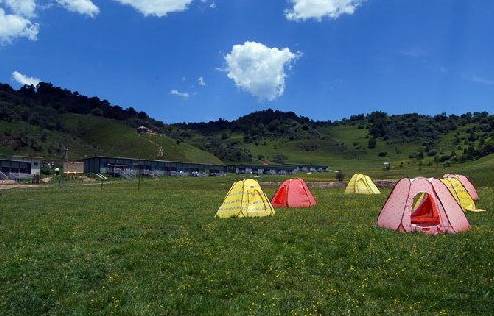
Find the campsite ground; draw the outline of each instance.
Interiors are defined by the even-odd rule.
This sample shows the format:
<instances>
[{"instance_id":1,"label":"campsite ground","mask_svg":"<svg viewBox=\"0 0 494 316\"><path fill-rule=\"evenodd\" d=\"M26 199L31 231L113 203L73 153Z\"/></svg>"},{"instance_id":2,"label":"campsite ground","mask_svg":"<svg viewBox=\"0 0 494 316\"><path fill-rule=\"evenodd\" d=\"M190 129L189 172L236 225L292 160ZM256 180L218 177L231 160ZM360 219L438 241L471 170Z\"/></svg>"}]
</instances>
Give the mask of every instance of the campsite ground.
<instances>
[{"instance_id":1,"label":"campsite ground","mask_svg":"<svg viewBox=\"0 0 494 316\"><path fill-rule=\"evenodd\" d=\"M12 190L0 192L0 314L94 314L99 313L144 314L364 314L390 313L411 314L433 313L456 314L490 314L494 308L494 190L490 187L481 187L479 206L489 212L467 214L473 229L467 233L435 237L418 234L403 234L376 228L375 220L388 192L377 196L345 196L342 189L313 189L319 203L317 207L307 210L279 210L273 218L217 220L214 215L234 177L213 178L168 178L160 180L145 180L139 192L135 182L118 182L107 185L101 192L98 186L70 185L38 189ZM270 187L265 190L270 197L276 188Z\"/></svg>"}]
</instances>

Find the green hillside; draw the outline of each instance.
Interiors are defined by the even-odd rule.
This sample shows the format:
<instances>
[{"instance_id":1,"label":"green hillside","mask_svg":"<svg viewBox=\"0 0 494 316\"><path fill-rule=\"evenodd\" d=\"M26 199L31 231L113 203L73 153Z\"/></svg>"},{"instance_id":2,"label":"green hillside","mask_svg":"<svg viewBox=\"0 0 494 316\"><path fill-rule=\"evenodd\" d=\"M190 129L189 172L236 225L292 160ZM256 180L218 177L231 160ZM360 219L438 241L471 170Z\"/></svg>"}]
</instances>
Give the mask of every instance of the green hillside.
<instances>
[{"instance_id":1,"label":"green hillside","mask_svg":"<svg viewBox=\"0 0 494 316\"><path fill-rule=\"evenodd\" d=\"M221 163L221 161L210 153L203 151L187 143L180 143L173 139L161 134L150 135L150 134L138 134L135 129L121 123L121 122L98 117L74 114L66 114L64 117L64 125L66 129L71 135L74 135L85 145L73 147L75 156L92 155L106 155L132 157L147 159L161 159L192 162L217 163ZM91 143L91 148L86 147Z\"/></svg>"},{"instance_id":2,"label":"green hillside","mask_svg":"<svg viewBox=\"0 0 494 316\"><path fill-rule=\"evenodd\" d=\"M222 120L199 123L166 124L151 118L146 113L137 111L131 107L125 109L95 97L88 97L41 82L36 88L27 86L16 90L5 84L0 84L0 155L16 154L40 156L50 159L60 159L68 146L71 160L93 155L127 156L138 158L176 160L190 162L267 164L303 163L328 165L332 170L341 170L347 173L362 171L370 173L383 171L385 161L391 163L390 174L437 172L442 170L480 164L490 158L481 159L494 153L494 117L486 112L466 113L460 116L441 114L432 116L417 114L390 115L380 112L356 115L339 121L315 121L292 112L266 110L251 113L232 121ZM151 133L140 134L136 131L142 125Z\"/></svg>"},{"instance_id":3,"label":"green hillside","mask_svg":"<svg viewBox=\"0 0 494 316\"><path fill-rule=\"evenodd\" d=\"M353 171L363 171L382 170L385 162L390 162L392 170L435 170L458 166L470 161L474 164L476 160L494 153L494 117L486 113L467 113L460 116L443 114L432 116L415 114L393 115L377 112L366 115L359 115L336 122L315 122L292 113L268 110L250 114L230 122L222 120L207 123L177 124L168 127L167 132L172 137L183 140L213 153L224 161L258 163L304 163L325 164L336 170Z\"/></svg>"},{"instance_id":4,"label":"green hillside","mask_svg":"<svg viewBox=\"0 0 494 316\"><path fill-rule=\"evenodd\" d=\"M65 147L69 147L69 158L76 159L94 155L105 155L131 157L149 159L162 159L192 162L215 163L221 163L221 161L213 155L186 143L180 143L164 135L154 135L140 134L133 128L118 121L89 115L71 114L65 114L60 118L64 128L63 132L44 129L24 122L10 122L0 121L0 132L3 136L0 148L0 154L5 156L18 155L38 156L55 159L61 158Z\"/></svg>"},{"instance_id":5,"label":"green hillside","mask_svg":"<svg viewBox=\"0 0 494 316\"><path fill-rule=\"evenodd\" d=\"M189 162L222 163L217 157L190 144L174 140L158 131L164 124L150 118L144 113L139 113L131 108L125 110L117 106L110 106L108 102L93 98L86 98L74 93L44 84L36 90L24 87L16 91L6 85L0 85L0 155L6 156L15 155L39 156L49 159L62 159L65 149L69 147L69 159L76 159L96 155L122 156L136 158L173 160ZM147 126L152 133L139 134L135 128L142 125Z\"/></svg>"},{"instance_id":6,"label":"green hillside","mask_svg":"<svg viewBox=\"0 0 494 316\"><path fill-rule=\"evenodd\" d=\"M275 160L277 155L281 155L285 156L284 161L288 163L321 163L330 165L333 169L343 169L350 165L356 168L360 167L364 168L375 167L382 168L384 162L387 161L397 162L403 160L407 160L410 153L415 152L420 148L419 144L409 144L391 145L386 143L385 141L377 140L376 147L371 149L367 148L368 138L366 130L362 130L351 126L336 126L320 128L318 130L322 136L320 139L282 140L274 140L268 141L258 144L249 144L245 145L253 152L255 158L262 155L266 158ZM383 152L387 153L385 157L378 156Z\"/></svg>"}]
</instances>

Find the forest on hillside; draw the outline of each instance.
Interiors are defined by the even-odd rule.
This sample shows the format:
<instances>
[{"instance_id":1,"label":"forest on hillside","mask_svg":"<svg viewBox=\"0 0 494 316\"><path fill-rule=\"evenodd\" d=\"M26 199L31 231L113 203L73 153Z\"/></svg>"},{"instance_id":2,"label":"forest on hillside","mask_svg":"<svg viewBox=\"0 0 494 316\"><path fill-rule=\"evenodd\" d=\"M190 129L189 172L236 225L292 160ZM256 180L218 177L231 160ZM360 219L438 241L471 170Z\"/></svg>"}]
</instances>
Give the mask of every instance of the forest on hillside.
<instances>
[{"instance_id":1,"label":"forest on hillside","mask_svg":"<svg viewBox=\"0 0 494 316\"><path fill-rule=\"evenodd\" d=\"M6 121L24 121L34 125L49 129L62 129L58 115L66 113L73 113L96 116L123 121L132 126L146 125L152 128L160 129L164 127L163 123L150 118L145 112L137 111L132 107L124 108L120 106L111 104L106 100L102 100L97 97L89 97L81 95L79 93L53 86L52 84L41 82L37 87L26 85L17 90L13 89L9 84L0 84L0 117Z\"/></svg>"},{"instance_id":2,"label":"forest on hillside","mask_svg":"<svg viewBox=\"0 0 494 316\"><path fill-rule=\"evenodd\" d=\"M394 143L400 143L421 142L422 149L409 158L421 159L425 156L434 157L441 161L451 160L457 162L473 160L486 156L494 152L494 117L487 112L470 112L460 115L448 115L444 113L433 116L423 115L415 113L399 115L391 115L381 112L375 112L368 115L357 115L336 124L358 124L359 128L366 128L369 132L369 148L374 145L377 138ZM453 146L449 155L438 156L435 146L440 138L449 133L453 133Z\"/></svg>"},{"instance_id":3,"label":"forest on hillside","mask_svg":"<svg viewBox=\"0 0 494 316\"><path fill-rule=\"evenodd\" d=\"M224 120L205 123L175 124L167 128L168 133L177 139L192 141L196 140L195 144L204 149L212 152L222 159L231 160L247 160L252 159L251 154L245 150L239 155L243 148L242 144L263 144L272 139L283 139L289 141L298 141L319 139L324 140L330 137L321 130L326 127L345 126L352 126L360 130L367 130L368 140L367 149L374 149L378 141L382 141L392 148L411 143L420 144L420 149L409 154L410 159L421 160L425 157L431 157L437 162L461 162L478 159L488 155L494 153L494 117L487 112L466 113L461 115L448 115L444 113L432 116L415 113L396 115L389 115L383 112L375 112L367 114L354 115L349 118L338 121L313 121L308 118L299 116L292 112L283 112L271 110L266 110L249 114L231 122ZM448 152L440 152L437 147L440 140L451 133L453 134L452 146ZM308 141L300 145L308 152L318 150L317 145L313 145ZM388 152L380 152L380 156L386 156ZM242 135L235 138L231 135ZM278 162L283 162L282 156Z\"/></svg>"},{"instance_id":4,"label":"forest on hillside","mask_svg":"<svg viewBox=\"0 0 494 316\"><path fill-rule=\"evenodd\" d=\"M57 87L49 83L42 82L36 87L26 85L17 90L6 84L0 84L0 148L6 148L14 152L43 152L51 158L59 157L75 136L72 127L68 125L62 116L69 113L109 119L118 121L135 128L142 125L147 126L153 130L162 131L164 127L164 123L152 119L144 112L138 112L133 107L125 108L117 105L113 105L108 102L97 97L87 97L75 92ZM67 136L62 139L53 135L60 135Z\"/></svg>"},{"instance_id":5,"label":"forest on hillside","mask_svg":"<svg viewBox=\"0 0 494 316\"><path fill-rule=\"evenodd\" d=\"M268 160L278 163L284 163L286 159L282 147L278 153L270 157L252 154L252 146L267 146L272 142L297 143L298 149L309 154L320 150L324 142L332 144L331 129L343 126L365 132L366 144L345 144L341 141L336 141L333 151L350 150L361 152L374 149L380 141L390 148L377 153L384 158L390 150L400 151L401 146L411 143L418 144L418 150L409 152L409 159L421 160L427 157L441 163L452 163L478 159L494 152L494 116L486 112L467 113L460 115L449 115L445 113L432 116L415 113L398 115L392 115L382 112L354 115L349 118L336 121L315 121L292 112L283 112L270 109L251 113L231 121L220 119L216 121L196 123L181 123L167 124L149 117L147 113L136 110L132 107L125 108L96 97L87 97L76 92L61 88L43 82L36 86L24 86L17 90L6 84L0 84L0 122L14 123L21 122L27 126L37 127L36 131L20 128L0 129L0 146L10 146L15 150L27 147L35 151L40 149L51 131L69 134L74 130L67 127L61 118L66 112L114 120L131 127L145 126L156 133L166 135L174 139L177 144L186 142L213 154L224 162L247 162ZM448 149L438 148L448 138ZM65 144L59 143L60 151Z\"/></svg>"}]
</instances>

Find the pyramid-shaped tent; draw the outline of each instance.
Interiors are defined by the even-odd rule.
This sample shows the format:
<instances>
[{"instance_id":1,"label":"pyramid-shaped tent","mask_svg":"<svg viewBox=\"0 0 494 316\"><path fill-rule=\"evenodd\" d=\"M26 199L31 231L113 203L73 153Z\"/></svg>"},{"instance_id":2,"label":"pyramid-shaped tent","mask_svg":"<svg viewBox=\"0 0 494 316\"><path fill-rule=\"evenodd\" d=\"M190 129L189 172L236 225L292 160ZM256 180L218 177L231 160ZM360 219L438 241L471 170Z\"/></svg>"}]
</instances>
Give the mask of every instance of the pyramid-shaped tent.
<instances>
[{"instance_id":1,"label":"pyramid-shaped tent","mask_svg":"<svg viewBox=\"0 0 494 316\"><path fill-rule=\"evenodd\" d=\"M455 177L450 177L441 179L441 180L446 186L457 202L462 208L465 211L480 212L485 211L477 208L473 199L470 194L459 179Z\"/></svg>"},{"instance_id":2,"label":"pyramid-shaped tent","mask_svg":"<svg viewBox=\"0 0 494 316\"><path fill-rule=\"evenodd\" d=\"M380 194L380 192L369 176L361 174L355 174L351 179L347 186L345 190L345 193L350 194L348 193L365 194Z\"/></svg>"},{"instance_id":3,"label":"pyramid-shaped tent","mask_svg":"<svg viewBox=\"0 0 494 316\"><path fill-rule=\"evenodd\" d=\"M272 205L276 208L305 208L313 206L316 204L316 201L305 182L301 179L290 179L283 182L274 196L272 200Z\"/></svg>"},{"instance_id":4,"label":"pyramid-shaped tent","mask_svg":"<svg viewBox=\"0 0 494 316\"><path fill-rule=\"evenodd\" d=\"M463 175L453 174L448 174L444 175L444 178L454 178L459 180L464 187L468 192L473 200L476 201L480 198L479 197L477 191L475 187L472 183L467 177Z\"/></svg>"},{"instance_id":5,"label":"pyramid-shaped tent","mask_svg":"<svg viewBox=\"0 0 494 316\"><path fill-rule=\"evenodd\" d=\"M466 217L461 208L444 183L437 179L433 179L417 178L412 180L407 178L399 181L393 190L378 217L378 226L393 230L405 232L412 232L416 231L430 234L447 233L456 233L468 230L470 226Z\"/></svg>"},{"instance_id":6,"label":"pyramid-shaped tent","mask_svg":"<svg viewBox=\"0 0 494 316\"><path fill-rule=\"evenodd\" d=\"M216 216L220 218L243 217L258 217L274 215L275 212L270 202L264 193L256 180L250 179L246 179L246 180L235 182L230 189L223 203L220 207L216 214Z\"/></svg>"}]
</instances>

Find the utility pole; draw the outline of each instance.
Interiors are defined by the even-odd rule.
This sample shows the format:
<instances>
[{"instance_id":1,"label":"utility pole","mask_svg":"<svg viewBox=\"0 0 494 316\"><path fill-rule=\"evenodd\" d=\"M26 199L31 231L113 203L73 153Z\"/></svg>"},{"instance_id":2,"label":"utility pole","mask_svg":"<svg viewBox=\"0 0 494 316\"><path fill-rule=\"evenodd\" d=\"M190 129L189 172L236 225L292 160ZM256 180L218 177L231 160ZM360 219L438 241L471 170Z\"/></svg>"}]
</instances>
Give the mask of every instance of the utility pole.
<instances>
[{"instance_id":1,"label":"utility pole","mask_svg":"<svg viewBox=\"0 0 494 316\"><path fill-rule=\"evenodd\" d=\"M140 191L141 183L141 170L139 167L138 176L138 191Z\"/></svg>"},{"instance_id":2,"label":"utility pole","mask_svg":"<svg viewBox=\"0 0 494 316\"><path fill-rule=\"evenodd\" d=\"M65 147L64 150L64 160L66 163L69 159L68 160L69 156L69 147Z\"/></svg>"},{"instance_id":3,"label":"utility pole","mask_svg":"<svg viewBox=\"0 0 494 316\"><path fill-rule=\"evenodd\" d=\"M141 184L141 180L142 174L143 165L142 163L138 163L138 164L134 166L137 167L138 186L138 191L140 191Z\"/></svg>"}]
</instances>

